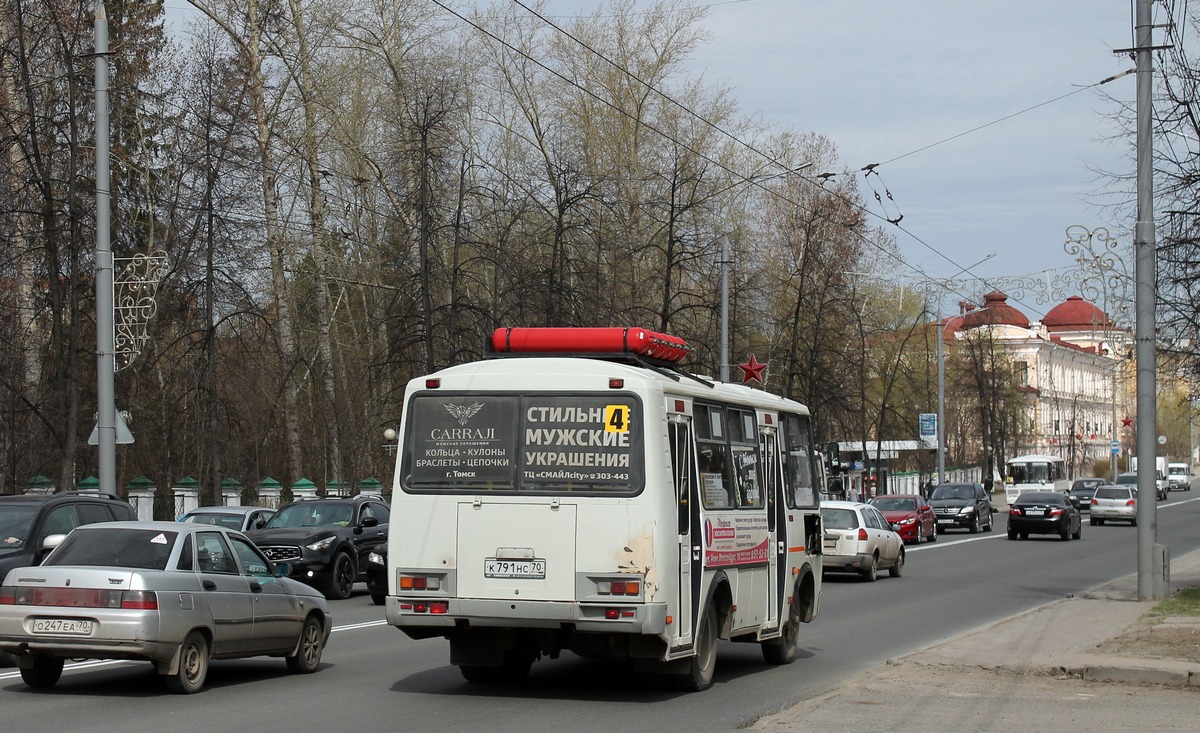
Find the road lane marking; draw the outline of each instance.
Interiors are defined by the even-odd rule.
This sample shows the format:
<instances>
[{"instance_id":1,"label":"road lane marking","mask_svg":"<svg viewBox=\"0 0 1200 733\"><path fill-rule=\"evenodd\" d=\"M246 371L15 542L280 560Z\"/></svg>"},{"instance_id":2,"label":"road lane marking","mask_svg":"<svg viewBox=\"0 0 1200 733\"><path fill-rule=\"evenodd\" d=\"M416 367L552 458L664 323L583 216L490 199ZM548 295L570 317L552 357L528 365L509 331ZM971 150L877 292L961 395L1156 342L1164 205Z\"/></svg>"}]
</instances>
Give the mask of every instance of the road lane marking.
<instances>
[{"instance_id":1,"label":"road lane marking","mask_svg":"<svg viewBox=\"0 0 1200 733\"><path fill-rule=\"evenodd\" d=\"M943 542L944 535L940 535L937 541L933 543L927 543L917 546L905 548L907 553L972 542L994 539L1006 538L1006 532L988 533L984 536L966 537L960 539ZM1200 500L1200 496L1176 501L1165 500L1157 505L1158 510L1180 506ZM996 512L993 514L1002 514L1008 512Z\"/></svg>"},{"instance_id":2,"label":"road lane marking","mask_svg":"<svg viewBox=\"0 0 1200 733\"><path fill-rule=\"evenodd\" d=\"M146 660L89 660L80 662L69 663L64 666L64 673L75 671L86 671L92 669L111 666L137 664L144 664ZM378 626L387 625L386 619L334 627L333 632L351 631ZM0 672L0 681L20 678L20 670Z\"/></svg>"}]
</instances>

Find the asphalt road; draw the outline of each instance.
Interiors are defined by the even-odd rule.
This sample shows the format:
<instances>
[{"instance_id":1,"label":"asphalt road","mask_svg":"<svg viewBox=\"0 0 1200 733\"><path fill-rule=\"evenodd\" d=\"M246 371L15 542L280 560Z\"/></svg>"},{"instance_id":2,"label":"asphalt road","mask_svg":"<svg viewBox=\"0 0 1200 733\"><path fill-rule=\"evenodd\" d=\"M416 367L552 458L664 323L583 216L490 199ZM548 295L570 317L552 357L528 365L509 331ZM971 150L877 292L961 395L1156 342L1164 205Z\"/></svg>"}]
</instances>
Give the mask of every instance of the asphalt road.
<instances>
[{"instance_id":1,"label":"asphalt road","mask_svg":"<svg viewBox=\"0 0 1200 733\"><path fill-rule=\"evenodd\" d=\"M448 662L448 646L441 640L412 641L383 622L383 613L364 593L334 604L335 628L320 671L310 676L290 676L281 660L267 659L212 663L206 689L193 697L169 695L148 663L85 663L70 666L55 689L36 693L25 687L14 669L0 669L0 715L7 728L25 732L79 730L90 733L177 730L191 722L211 733L232 733L247 730L438 730L506 732L558 730L609 732L616 728L659 731L732 731L797 702L828 691L869 666L1136 571L1136 528L1121 526L1083 527L1083 540L1066 542L1050 536L1012 542L1005 540L1005 517L998 513L995 531L978 535L949 532L933 543L911 548L903 578L867 583L831 575L824 586L820 618L802 629L800 658L788 667L766 667L756 645L721 644L715 684L705 693L681 694L616 667L570 656L535 663L529 679L520 686L468 685ZM1173 494L1159 505L1157 541L1177 555L1200 547L1200 490Z\"/></svg>"}]
</instances>

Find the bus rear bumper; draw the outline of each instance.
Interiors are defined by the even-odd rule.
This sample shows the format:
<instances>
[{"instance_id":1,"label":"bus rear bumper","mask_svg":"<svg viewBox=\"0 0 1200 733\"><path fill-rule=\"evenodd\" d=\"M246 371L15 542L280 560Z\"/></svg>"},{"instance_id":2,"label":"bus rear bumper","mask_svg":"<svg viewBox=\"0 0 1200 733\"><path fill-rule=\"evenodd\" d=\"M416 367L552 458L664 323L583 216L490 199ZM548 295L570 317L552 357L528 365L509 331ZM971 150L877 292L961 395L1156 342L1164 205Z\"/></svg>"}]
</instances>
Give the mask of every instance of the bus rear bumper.
<instances>
[{"instance_id":1,"label":"bus rear bumper","mask_svg":"<svg viewBox=\"0 0 1200 733\"><path fill-rule=\"evenodd\" d=\"M411 628L424 631L443 629L448 632L463 627L553 629L568 627L580 632L609 633L644 635L663 635L667 629L667 606L660 603L580 603L576 602L478 599L448 599L448 612L435 614L419 610L432 599L389 596L386 600L386 615L388 623L402 630Z\"/></svg>"}]
</instances>

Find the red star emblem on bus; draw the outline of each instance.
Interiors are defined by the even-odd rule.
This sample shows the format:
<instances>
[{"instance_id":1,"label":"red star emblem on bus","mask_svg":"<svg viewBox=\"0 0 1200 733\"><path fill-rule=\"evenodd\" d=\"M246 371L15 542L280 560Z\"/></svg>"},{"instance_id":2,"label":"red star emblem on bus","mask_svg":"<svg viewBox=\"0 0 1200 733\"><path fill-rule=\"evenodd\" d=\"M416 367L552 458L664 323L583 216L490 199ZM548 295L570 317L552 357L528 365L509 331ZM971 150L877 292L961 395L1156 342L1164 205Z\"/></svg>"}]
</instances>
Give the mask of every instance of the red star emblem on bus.
<instances>
[{"instance_id":1,"label":"red star emblem on bus","mask_svg":"<svg viewBox=\"0 0 1200 733\"><path fill-rule=\"evenodd\" d=\"M762 374L767 367L767 363L759 363L754 355L751 355L747 363L738 365L743 372L743 383L747 383L752 380L756 380L761 384L765 384Z\"/></svg>"}]
</instances>

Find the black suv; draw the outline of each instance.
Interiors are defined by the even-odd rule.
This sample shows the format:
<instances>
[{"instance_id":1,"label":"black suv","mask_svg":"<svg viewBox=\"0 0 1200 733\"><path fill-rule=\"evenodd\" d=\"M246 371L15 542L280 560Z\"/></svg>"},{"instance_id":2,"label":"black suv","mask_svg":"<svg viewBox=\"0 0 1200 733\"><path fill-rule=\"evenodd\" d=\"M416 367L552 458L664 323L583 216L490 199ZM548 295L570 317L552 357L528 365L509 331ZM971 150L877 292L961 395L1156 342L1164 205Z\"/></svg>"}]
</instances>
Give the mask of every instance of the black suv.
<instances>
[{"instance_id":1,"label":"black suv","mask_svg":"<svg viewBox=\"0 0 1200 733\"><path fill-rule=\"evenodd\" d=\"M247 536L274 562L287 562L291 567L290 577L315 587L330 599L340 600L349 597L355 582L367 580L368 557L373 549L385 547L390 512L387 503L378 496L351 496L299 500L282 507L271 519L265 528L247 532Z\"/></svg>"},{"instance_id":2,"label":"black suv","mask_svg":"<svg viewBox=\"0 0 1200 733\"><path fill-rule=\"evenodd\" d=\"M980 483L946 483L934 488L928 502L933 509L936 517L938 533L953 528L965 528L973 534L982 530L991 531L993 526L993 509L986 491Z\"/></svg>"},{"instance_id":3,"label":"black suv","mask_svg":"<svg viewBox=\"0 0 1200 733\"><path fill-rule=\"evenodd\" d=\"M68 533L77 526L101 522L124 520L131 521L138 519L136 513L130 504L116 496L89 492L67 491L45 495L12 495L0 496L0 582L10 570L18 567L38 565L48 553L42 548L46 538L52 535Z\"/></svg>"}]
</instances>

